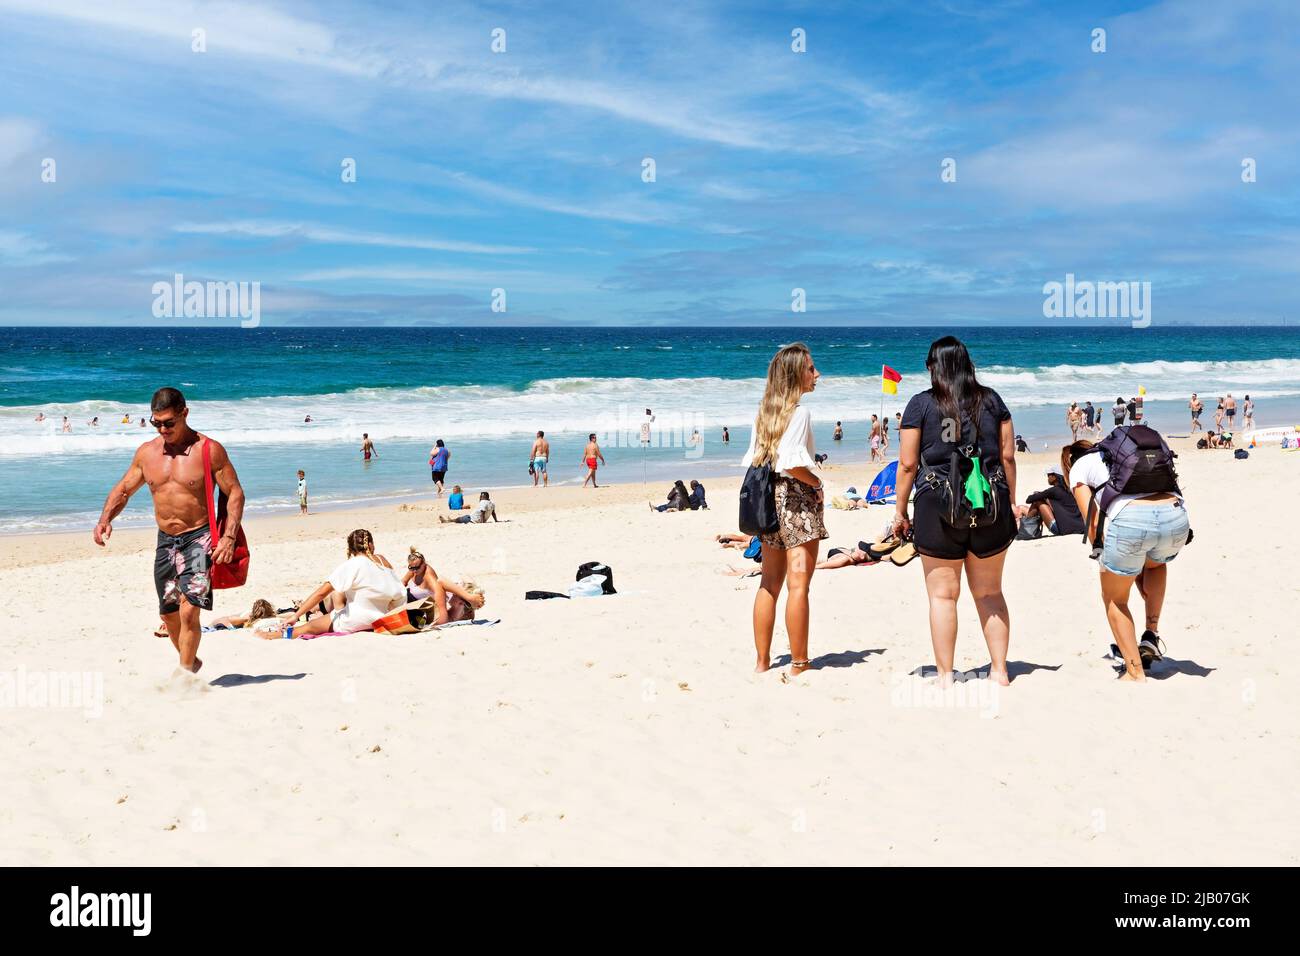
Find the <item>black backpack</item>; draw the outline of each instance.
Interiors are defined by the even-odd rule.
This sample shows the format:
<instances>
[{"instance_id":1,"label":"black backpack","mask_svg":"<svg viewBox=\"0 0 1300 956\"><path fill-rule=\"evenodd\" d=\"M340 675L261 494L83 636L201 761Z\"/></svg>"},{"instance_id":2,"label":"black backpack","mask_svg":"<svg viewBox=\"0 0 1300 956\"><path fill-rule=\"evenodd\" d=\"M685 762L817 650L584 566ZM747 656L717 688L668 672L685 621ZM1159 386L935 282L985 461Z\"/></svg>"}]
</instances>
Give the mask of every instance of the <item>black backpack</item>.
<instances>
[{"instance_id":1,"label":"black backpack","mask_svg":"<svg viewBox=\"0 0 1300 956\"><path fill-rule=\"evenodd\" d=\"M575 581L580 581L584 578L591 575L599 575L605 578L602 584L602 595L609 595L617 593L614 587L612 568L600 562L586 562L578 567Z\"/></svg>"},{"instance_id":2,"label":"black backpack","mask_svg":"<svg viewBox=\"0 0 1300 956\"><path fill-rule=\"evenodd\" d=\"M940 514L945 523L954 528L982 528L997 524L1001 517L1001 490L1005 485L1005 475L1000 465L985 476L991 488L983 508L973 510L965 495L965 482L970 475L975 461L981 458L981 448L979 442L979 422L977 416L972 442L958 443L945 466L936 466L923 462L922 479L931 490L938 494L941 503ZM963 418L961 437L964 441L968 424ZM983 403L978 416L983 415Z\"/></svg>"},{"instance_id":3,"label":"black backpack","mask_svg":"<svg viewBox=\"0 0 1300 956\"><path fill-rule=\"evenodd\" d=\"M742 533L753 535L769 534L777 530L779 523L775 501L773 469L768 465L752 465L747 469L739 493L739 527Z\"/></svg>"},{"instance_id":4,"label":"black backpack","mask_svg":"<svg viewBox=\"0 0 1300 956\"><path fill-rule=\"evenodd\" d=\"M1160 434L1149 426L1141 424L1118 427L1086 454L1099 453L1109 469L1110 479L1095 491L1085 522L1085 529L1090 524L1094 510L1099 510L1095 541L1099 544L1103 540L1106 509L1119 495L1167 492L1181 495L1174 466L1174 455ZM1084 534L1085 543L1092 544Z\"/></svg>"}]
</instances>

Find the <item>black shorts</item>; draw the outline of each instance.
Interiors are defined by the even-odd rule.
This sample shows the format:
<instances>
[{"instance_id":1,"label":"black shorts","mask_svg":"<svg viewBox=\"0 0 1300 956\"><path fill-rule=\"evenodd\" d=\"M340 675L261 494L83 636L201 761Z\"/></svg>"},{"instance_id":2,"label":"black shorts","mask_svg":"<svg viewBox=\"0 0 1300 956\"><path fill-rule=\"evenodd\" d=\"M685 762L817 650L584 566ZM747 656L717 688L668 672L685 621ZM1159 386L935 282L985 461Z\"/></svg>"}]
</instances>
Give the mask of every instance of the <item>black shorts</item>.
<instances>
[{"instance_id":1,"label":"black shorts","mask_svg":"<svg viewBox=\"0 0 1300 956\"><path fill-rule=\"evenodd\" d=\"M1015 537L1017 528L1008 490L999 486L994 492L1002 496L999 505L1001 518L997 524L986 527L957 529L943 521L941 503L938 494L929 490L915 495L912 525L917 552L925 556L948 560L960 560L971 554L980 558L991 557L1006 549Z\"/></svg>"},{"instance_id":2,"label":"black shorts","mask_svg":"<svg viewBox=\"0 0 1300 956\"><path fill-rule=\"evenodd\" d=\"M443 482L445 477L445 470L431 470L431 481L436 482Z\"/></svg>"},{"instance_id":3,"label":"black shorts","mask_svg":"<svg viewBox=\"0 0 1300 956\"><path fill-rule=\"evenodd\" d=\"M209 574L210 564L210 530L205 526L178 535L169 535L159 530L157 541L154 574L160 614L176 613L179 609L182 595L193 606L210 611L214 605Z\"/></svg>"}]
</instances>

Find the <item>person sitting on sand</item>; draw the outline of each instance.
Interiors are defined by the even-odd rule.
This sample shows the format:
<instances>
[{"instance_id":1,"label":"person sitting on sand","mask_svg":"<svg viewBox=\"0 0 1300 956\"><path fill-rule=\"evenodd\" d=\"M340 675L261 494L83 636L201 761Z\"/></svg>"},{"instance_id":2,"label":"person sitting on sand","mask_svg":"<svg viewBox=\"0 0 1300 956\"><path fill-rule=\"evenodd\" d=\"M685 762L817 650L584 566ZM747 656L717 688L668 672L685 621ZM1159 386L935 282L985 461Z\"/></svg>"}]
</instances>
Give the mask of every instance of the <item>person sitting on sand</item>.
<instances>
[{"instance_id":1,"label":"person sitting on sand","mask_svg":"<svg viewBox=\"0 0 1300 956\"><path fill-rule=\"evenodd\" d=\"M670 489L667 496L667 503L658 506L650 505L651 509L658 512L690 510L690 495L682 481L678 479Z\"/></svg>"},{"instance_id":2,"label":"person sitting on sand","mask_svg":"<svg viewBox=\"0 0 1300 956\"><path fill-rule=\"evenodd\" d=\"M698 480L692 480L690 483L691 490L688 499L688 503L691 510L706 510L708 508L705 497L705 488Z\"/></svg>"},{"instance_id":3,"label":"person sitting on sand","mask_svg":"<svg viewBox=\"0 0 1300 956\"><path fill-rule=\"evenodd\" d=\"M1083 534L1083 520L1074 497L1065 487L1065 475L1058 463L1047 468L1048 488L1028 495L1025 500L1026 504L1016 508L1016 517L1022 519L1028 515L1036 515L1041 521L1042 527L1047 528L1052 535ZM1091 443L1080 439L1080 443L1087 443L1091 448Z\"/></svg>"},{"instance_id":4,"label":"person sitting on sand","mask_svg":"<svg viewBox=\"0 0 1300 956\"><path fill-rule=\"evenodd\" d=\"M439 516L439 522L444 523L458 523L462 524L475 523L486 523L489 517L495 522L500 520L496 513L495 505L490 499L488 491L482 491L478 502L472 514L457 517Z\"/></svg>"},{"instance_id":5,"label":"person sitting on sand","mask_svg":"<svg viewBox=\"0 0 1300 956\"><path fill-rule=\"evenodd\" d=\"M448 509L455 511L464 509L463 492L461 486L454 485L451 493L448 498Z\"/></svg>"},{"instance_id":6,"label":"person sitting on sand","mask_svg":"<svg viewBox=\"0 0 1300 956\"><path fill-rule=\"evenodd\" d=\"M407 573L402 579L402 583L405 588L408 601L421 600L435 593L438 581L438 576L432 567L428 565L423 554L413 546L409 550L407 565Z\"/></svg>"},{"instance_id":7,"label":"person sitting on sand","mask_svg":"<svg viewBox=\"0 0 1300 956\"><path fill-rule=\"evenodd\" d=\"M347 537L347 558L294 612L285 622L285 628L293 627L293 637L330 632L351 633L371 630L374 622L406 603L406 590L387 559L375 553L373 537L368 530L357 529ZM294 626L308 611L327 599L333 609L329 614L316 617L299 626Z\"/></svg>"}]
</instances>

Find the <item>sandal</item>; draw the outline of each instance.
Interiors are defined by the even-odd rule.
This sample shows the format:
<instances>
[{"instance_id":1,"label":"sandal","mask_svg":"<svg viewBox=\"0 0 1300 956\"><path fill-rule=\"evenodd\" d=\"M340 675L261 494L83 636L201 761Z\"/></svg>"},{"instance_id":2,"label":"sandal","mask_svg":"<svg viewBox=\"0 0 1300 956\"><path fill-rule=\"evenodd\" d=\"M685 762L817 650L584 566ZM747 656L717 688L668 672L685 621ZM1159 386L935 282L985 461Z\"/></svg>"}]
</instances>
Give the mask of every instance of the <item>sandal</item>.
<instances>
[{"instance_id":1,"label":"sandal","mask_svg":"<svg viewBox=\"0 0 1300 956\"><path fill-rule=\"evenodd\" d=\"M874 563L884 560L903 544L902 540L891 533L881 540L874 543L870 543L863 541L859 541L859 549L867 553Z\"/></svg>"},{"instance_id":2,"label":"sandal","mask_svg":"<svg viewBox=\"0 0 1300 956\"><path fill-rule=\"evenodd\" d=\"M912 541L907 541L889 554L889 561L896 566L902 567L914 560L918 555L915 545Z\"/></svg>"}]
</instances>

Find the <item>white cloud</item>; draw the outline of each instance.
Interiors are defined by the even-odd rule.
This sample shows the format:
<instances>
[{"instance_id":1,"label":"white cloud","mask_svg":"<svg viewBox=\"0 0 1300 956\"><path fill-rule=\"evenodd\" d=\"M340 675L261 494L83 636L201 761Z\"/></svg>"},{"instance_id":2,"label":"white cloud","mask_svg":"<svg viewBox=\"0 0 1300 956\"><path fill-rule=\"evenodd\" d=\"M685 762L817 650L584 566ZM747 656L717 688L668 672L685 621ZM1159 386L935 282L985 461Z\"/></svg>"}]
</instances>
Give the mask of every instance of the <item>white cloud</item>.
<instances>
[{"instance_id":1,"label":"white cloud","mask_svg":"<svg viewBox=\"0 0 1300 956\"><path fill-rule=\"evenodd\" d=\"M491 245L443 239L414 237L369 232L302 223L261 220L235 220L226 222L182 223L174 226L174 231L187 234L238 236L269 239L291 237L329 244L364 245L452 252L508 255L535 252L534 248L503 245Z\"/></svg>"},{"instance_id":2,"label":"white cloud","mask_svg":"<svg viewBox=\"0 0 1300 956\"><path fill-rule=\"evenodd\" d=\"M49 244L21 232L0 229L0 265L6 266L29 267L59 262L71 261L72 257L50 251Z\"/></svg>"}]
</instances>

